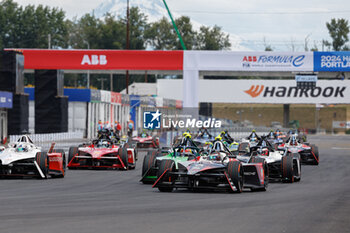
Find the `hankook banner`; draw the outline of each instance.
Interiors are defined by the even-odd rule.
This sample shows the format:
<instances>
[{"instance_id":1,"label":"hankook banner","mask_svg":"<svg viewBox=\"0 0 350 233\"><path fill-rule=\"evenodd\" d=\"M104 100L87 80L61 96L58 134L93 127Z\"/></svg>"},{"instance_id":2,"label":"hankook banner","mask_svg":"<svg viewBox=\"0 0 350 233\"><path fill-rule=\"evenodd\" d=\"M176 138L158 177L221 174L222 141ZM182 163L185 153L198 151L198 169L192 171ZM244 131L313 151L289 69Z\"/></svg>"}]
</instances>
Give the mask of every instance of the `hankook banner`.
<instances>
[{"instance_id":1,"label":"hankook banner","mask_svg":"<svg viewBox=\"0 0 350 233\"><path fill-rule=\"evenodd\" d=\"M332 81L324 80L316 82L316 88L312 89L297 89L295 80L221 80L215 84L210 80L200 80L200 91L199 98L200 102L221 102L244 103L291 103L295 104L300 103L310 104L323 103L327 104L336 103L350 103L350 80L340 81Z\"/></svg>"}]
</instances>

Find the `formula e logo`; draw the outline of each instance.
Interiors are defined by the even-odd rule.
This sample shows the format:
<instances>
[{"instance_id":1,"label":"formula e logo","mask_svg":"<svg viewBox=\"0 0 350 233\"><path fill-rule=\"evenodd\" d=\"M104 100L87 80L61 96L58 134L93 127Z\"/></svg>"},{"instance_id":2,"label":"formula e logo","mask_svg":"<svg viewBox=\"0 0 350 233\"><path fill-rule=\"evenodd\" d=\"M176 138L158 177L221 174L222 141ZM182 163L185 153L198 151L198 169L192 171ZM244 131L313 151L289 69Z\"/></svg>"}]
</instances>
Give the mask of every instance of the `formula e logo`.
<instances>
[{"instance_id":1,"label":"formula e logo","mask_svg":"<svg viewBox=\"0 0 350 233\"><path fill-rule=\"evenodd\" d=\"M264 89L264 85L252 85L249 90L243 91L248 94L252 97L254 98L260 95Z\"/></svg>"},{"instance_id":2,"label":"formula e logo","mask_svg":"<svg viewBox=\"0 0 350 233\"><path fill-rule=\"evenodd\" d=\"M145 111L144 114L144 119L143 128L146 129L160 129L161 127L161 114L158 109L156 112Z\"/></svg>"}]
</instances>

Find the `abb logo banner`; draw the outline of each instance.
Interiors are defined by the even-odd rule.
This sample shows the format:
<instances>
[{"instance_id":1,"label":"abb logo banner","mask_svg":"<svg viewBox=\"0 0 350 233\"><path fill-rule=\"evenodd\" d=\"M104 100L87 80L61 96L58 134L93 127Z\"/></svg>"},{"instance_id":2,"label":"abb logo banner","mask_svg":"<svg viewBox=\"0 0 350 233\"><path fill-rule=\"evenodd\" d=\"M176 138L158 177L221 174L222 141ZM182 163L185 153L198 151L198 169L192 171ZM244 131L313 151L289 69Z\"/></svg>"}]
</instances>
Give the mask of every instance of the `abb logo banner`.
<instances>
[{"instance_id":1,"label":"abb logo banner","mask_svg":"<svg viewBox=\"0 0 350 233\"><path fill-rule=\"evenodd\" d=\"M183 51L152 51L130 50L59 50L23 49L22 51L25 57L24 64L25 69L51 69L74 70L136 70L182 70L183 66Z\"/></svg>"},{"instance_id":2,"label":"abb logo banner","mask_svg":"<svg viewBox=\"0 0 350 233\"><path fill-rule=\"evenodd\" d=\"M107 56L105 55L84 55L82 61L81 60L81 65L106 65L107 63Z\"/></svg>"}]
</instances>

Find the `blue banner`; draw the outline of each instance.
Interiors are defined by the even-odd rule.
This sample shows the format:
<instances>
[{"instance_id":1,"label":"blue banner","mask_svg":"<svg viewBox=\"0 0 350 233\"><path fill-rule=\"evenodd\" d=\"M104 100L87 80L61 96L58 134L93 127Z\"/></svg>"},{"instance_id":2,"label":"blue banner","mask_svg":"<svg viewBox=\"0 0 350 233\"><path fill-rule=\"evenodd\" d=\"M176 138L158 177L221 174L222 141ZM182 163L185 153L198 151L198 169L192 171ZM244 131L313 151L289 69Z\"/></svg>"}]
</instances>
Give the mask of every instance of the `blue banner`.
<instances>
[{"instance_id":1,"label":"blue banner","mask_svg":"<svg viewBox=\"0 0 350 233\"><path fill-rule=\"evenodd\" d=\"M342 51L340 52L314 52L314 71L337 72L349 72L350 70L350 51Z\"/></svg>"},{"instance_id":2,"label":"blue banner","mask_svg":"<svg viewBox=\"0 0 350 233\"><path fill-rule=\"evenodd\" d=\"M4 92L0 91L0 108L12 108L13 104L13 96L11 92Z\"/></svg>"}]
</instances>

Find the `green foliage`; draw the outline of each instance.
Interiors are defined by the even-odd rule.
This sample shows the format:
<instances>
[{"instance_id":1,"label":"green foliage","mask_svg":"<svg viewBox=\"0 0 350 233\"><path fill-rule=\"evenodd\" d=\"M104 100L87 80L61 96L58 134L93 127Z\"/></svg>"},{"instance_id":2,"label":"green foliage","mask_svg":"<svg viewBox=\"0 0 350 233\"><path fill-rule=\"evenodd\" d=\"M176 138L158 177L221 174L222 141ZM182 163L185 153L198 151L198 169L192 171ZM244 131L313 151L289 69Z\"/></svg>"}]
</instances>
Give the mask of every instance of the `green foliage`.
<instances>
[{"instance_id":1,"label":"green foliage","mask_svg":"<svg viewBox=\"0 0 350 233\"><path fill-rule=\"evenodd\" d=\"M197 42L196 49L201 50L220 50L229 49L231 45L231 44L229 40L229 35L222 32L220 27L216 25L212 28L201 25L200 30L197 36Z\"/></svg>"},{"instance_id":2,"label":"green foliage","mask_svg":"<svg viewBox=\"0 0 350 233\"><path fill-rule=\"evenodd\" d=\"M177 38L176 34L173 29L173 27L169 21L164 17L163 18L156 22L150 24L150 26L145 32L145 36L146 40L150 45L152 47L157 50L172 50L176 48Z\"/></svg>"},{"instance_id":3,"label":"green foliage","mask_svg":"<svg viewBox=\"0 0 350 233\"><path fill-rule=\"evenodd\" d=\"M46 6L40 5L36 7L33 5L29 5L24 8L17 6L19 5L11 0L5 0L0 2L0 48L8 47L9 48L48 48L48 35L51 34L51 43L52 47L65 47L67 43L66 38L68 31L65 22L65 14L61 9L55 8L50 8Z\"/></svg>"},{"instance_id":4,"label":"green foliage","mask_svg":"<svg viewBox=\"0 0 350 233\"><path fill-rule=\"evenodd\" d=\"M328 42L328 46L330 43L335 51L340 51L345 49L348 50L348 47L344 45L349 41L348 35L350 30L348 20L343 19L345 18L336 19L332 18L334 19L331 19L331 22L327 22L326 25L329 32L329 34L333 41L332 42Z\"/></svg>"}]
</instances>

